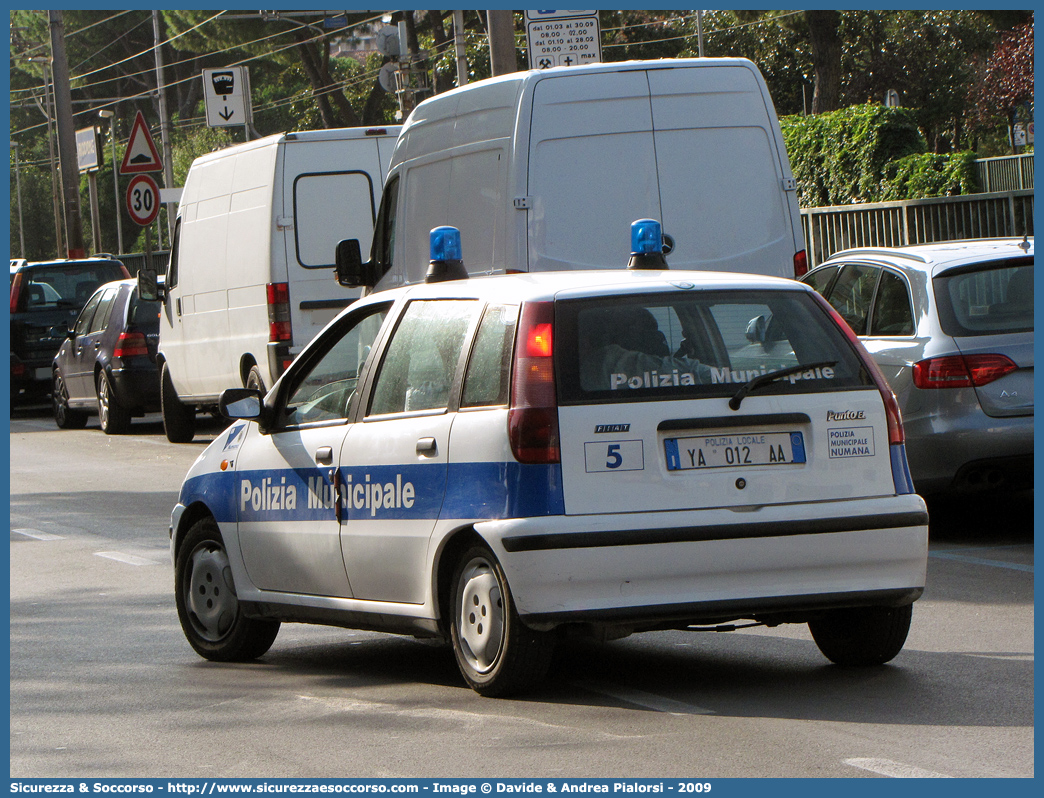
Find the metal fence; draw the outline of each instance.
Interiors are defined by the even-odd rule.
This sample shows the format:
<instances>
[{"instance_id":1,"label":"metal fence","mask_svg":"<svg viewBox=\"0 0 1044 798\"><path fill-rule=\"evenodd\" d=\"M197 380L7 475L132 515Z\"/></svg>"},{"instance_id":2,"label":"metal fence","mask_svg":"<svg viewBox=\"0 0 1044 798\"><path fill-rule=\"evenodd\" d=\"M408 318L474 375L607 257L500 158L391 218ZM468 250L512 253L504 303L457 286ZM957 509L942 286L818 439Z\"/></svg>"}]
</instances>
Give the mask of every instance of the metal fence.
<instances>
[{"instance_id":1,"label":"metal fence","mask_svg":"<svg viewBox=\"0 0 1044 798\"><path fill-rule=\"evenodd\" d=\"M1034 191L1029 189L916 200L803 209L801 213L803 229L810 267L817 265L838 251L854 247L873 246L901 246L959 239L1033 235Z\"/></svg>"},{"instance_id":2,"label":"metal fence","mask_svg":"<svg viewBox=\"0 0 1044 798\"><path fill-rule=\"evenodd\" d=\"M1016 191L1034 188L1034 155L1028 154L979 159L974 162L976 177L981 191L988 193L1007 191Z\"/></svg>"},{"instance_id":3,"label":"metal fence","mask_svg":"<svg viewBox=\"0 0 1044 798\"><path fill-rule=\"evenodd\" d=\"M125 265L132 276L137 275L138 271L145 266L145 253L128 253L115 256ZM169 251L153 251L153 267L160 273L164 272L167 266L169 255Z\"/></svg>"}]
</instances>

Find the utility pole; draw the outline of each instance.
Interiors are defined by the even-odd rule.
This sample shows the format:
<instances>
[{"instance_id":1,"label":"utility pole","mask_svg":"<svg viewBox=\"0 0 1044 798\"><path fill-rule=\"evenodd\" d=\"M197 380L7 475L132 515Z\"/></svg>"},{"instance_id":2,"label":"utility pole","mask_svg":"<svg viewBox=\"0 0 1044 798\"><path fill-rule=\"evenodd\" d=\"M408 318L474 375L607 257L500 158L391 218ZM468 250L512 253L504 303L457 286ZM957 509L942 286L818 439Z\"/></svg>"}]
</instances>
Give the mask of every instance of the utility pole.
<instances>
[{"instance_id":1,"label":"utility pole","mask_svg":"<svg viewBox=\"0 0 1044 798\"><path fill-rule=\"evenodd\" d=\"M457 87L466 85L469 81L466 57L466 45L464 23L464 14L463 10L454 10L452 13L454 36L454 42L457 73Z\"/></svg>"},{"instance_id":2,"label":"utility pole","mask_svg":"<svg viewBox=\"0 0 1044 798\"><path fill-rule=\"evenodd\" d=\"M115 205L115 213L117 232L117 243L115 254L122 254L123 246L123 238L120 194L118 173L119 167L116 148L115 109L102 109L98 111L100 117L109 120L112 155L112 162Z\"/></svg>"},{"instance_id":3,"label":"utility pole","mask_svg":"<svg viewBox=\"0 0 1044 798\"><path fill-rule=\"evenodd\" d=\"M172 164L172 153L169 130L170 125L165 92L165 84L163 74L164 65L161 50L159 10L152 10L155 47L156 76L159 104L161 139L163 154L163 160L164 186L169 189L174 187ZM167 214L168 241L173 242L173 230L175 210L172 203L167 203ZM158 244L162 248L162 238Z\"/></svg>"},{"instance_id":4,"label":"utility pole","mask_svg":"<svg viewBox=\"0 0 1044 798\"><path fill-rule=\"evenodd\" d=\"M19 144L16 142L10 142L11 149L14 153L15 161L15 170L19 228L19 237L20 247L19 254L21 258L25 258L25 247L21 188L20 177Z\"/></svg>"},{"instance_id":5,"label":"utility pole","mask_svg":"<svg viewBox=\"0 0 1044 798\"><path fill-rule=\"evenodd\" d=\"M52 52L52 77L54 83L60 166L64 196L65 219L68 242L67 257L71 259L85 257L79 197L79 177L68 65L65 50L65 38L62 11L49 9L48 14Z\"/></svg>"},{"instance_id":6,"label":"utility pole","mask_svg":"<svg viewBox=\"0 0 1044 798\"><path fill-rule=\"evenodd\" d=\"M514 24L513 10L487 10L487 15L492 76L512 73L517 71L515 51Z\"/></svg>"},{"instance_id":7,"label":"utility pole","mask_svg":"<svg viewBox=\"0 0 1044 798\"><path fill-rule=\"evenodd\" d=\"M52 91L51 70L50 59L43 57L28 57L26 61L42 64L44 74L44 102L41 110L45 116L47 124L47 136L51 177L53 212L55 228L55 251L56 255L64 250L63 225L63 216L60 190L59 185L59 172L55 152L54 118L52 111Z\"/></svg>"}]
</instances>

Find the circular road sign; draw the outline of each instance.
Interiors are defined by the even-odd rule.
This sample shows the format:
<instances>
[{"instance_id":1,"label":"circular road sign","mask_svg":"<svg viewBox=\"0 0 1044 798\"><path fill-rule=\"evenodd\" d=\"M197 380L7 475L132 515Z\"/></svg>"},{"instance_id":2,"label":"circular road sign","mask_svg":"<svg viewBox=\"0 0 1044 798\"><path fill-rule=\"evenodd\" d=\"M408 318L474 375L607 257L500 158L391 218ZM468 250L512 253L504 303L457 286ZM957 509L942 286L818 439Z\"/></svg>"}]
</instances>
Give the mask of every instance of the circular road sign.
<instances>
[{"instance_id":1,"label":"circular road sign","mask_svg":"<svg viewBox=\"0 0 1044 798\"><path fill-rule=\"evenodd\" d=\"M154 179L147 174L137 174L131 180L126 194L128 212L134 222L141 226L149 226L156 218L160 208L159 189Z\"/></svg>"}]
</instances>

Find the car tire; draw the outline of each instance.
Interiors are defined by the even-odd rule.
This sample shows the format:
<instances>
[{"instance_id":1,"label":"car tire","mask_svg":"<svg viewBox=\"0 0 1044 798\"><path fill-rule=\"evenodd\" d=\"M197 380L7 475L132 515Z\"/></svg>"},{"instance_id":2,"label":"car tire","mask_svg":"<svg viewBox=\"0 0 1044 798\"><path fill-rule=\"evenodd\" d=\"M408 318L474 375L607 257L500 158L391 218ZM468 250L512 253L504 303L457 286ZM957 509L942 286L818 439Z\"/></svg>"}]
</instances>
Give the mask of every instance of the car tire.
<instances>
[{"instance_id":1,"label":"car tire","mask_svg":"<svg viewBox=\"0 0 1044 798\"><path fill-rule=\"evenodd\" d=\"M254 389L259 390L263 397L267 393L267 389L260 371L258 367L255 365L250 368L245 384L245 388Z\"/></svg>"},{"instance_id":2,"label":"car tire","mask_svg":"<svg viewBox=\"0 0 1044 798\"><path fill-rule=\"evenodd\" d=\"M912 615L912 604L900 607L865 607L830 611L807 623L813 638L822 653L835 664L846 666L872 666L884 664L894 658L903 648L910 626Z\"/></svg>"},{"instance_id":3,"label":"car tire","mask_svg":"<svg viewBox=\"0 0 1044 798\"><path fill-rule=\"evenodd\" d=\"M101 429L107 434L123 434L129 431L131 424L131 414L128 409L121 405L113 389L111 381L105 371L101 371L98 376L96 386L99 418Z\"/></svg>"},{"instance_id":4,"label":"car tire","mask_svg":"<svg viewBox=\"0 0 1044 798\"><path fill-rule=\"evenodd\" d=\"M69 408L68 403L69 399L68 390L61 373L56 369L53 373L52 388L52 403L53 415L57 426L61 429L83 429L86 425L88 417L86 412Z\"/></svg>"},{"instance_id":5,"label":"car tire","mask_svg":"<svg viewBox=\"0 0 1044 798\"><path fill-rule=\"evenodd\" d=\"M164 362L161 372L161 409L165 435L171 443L186 443L191 442L195 434L195 411L194 407L183 404L178 397L171 378L168 366Z\"/></svg>"},{"instance_id":6,"label":"car tire","mask_svg":"<svg viewBox=\"0 0 1044 798\"><path fill-rule=\"evenodd\" d=\"M503 570L493 554L484 544L468 549L460 559L451 584L450 638L458 666L467 683L476 691L485 696L502 696L523 691L543 679L549 668L554 647L554 638L551 633L533 631L521 623Z\"/></svg>"},{"instance_id":7,"label":"car tire","mask_svg":"<svg viewBox=\"0 0 1044 798\"><path fill-rule=\"evenodd\" d=\"M209 516L193 523L179 549L175 565L175 596L178 615L185 636L195 651L208 660L226 662L254 660L267 652L278 635L280 622L245 617L238 600L226 551L216 522Z\"/></svg>"}]
</instances>

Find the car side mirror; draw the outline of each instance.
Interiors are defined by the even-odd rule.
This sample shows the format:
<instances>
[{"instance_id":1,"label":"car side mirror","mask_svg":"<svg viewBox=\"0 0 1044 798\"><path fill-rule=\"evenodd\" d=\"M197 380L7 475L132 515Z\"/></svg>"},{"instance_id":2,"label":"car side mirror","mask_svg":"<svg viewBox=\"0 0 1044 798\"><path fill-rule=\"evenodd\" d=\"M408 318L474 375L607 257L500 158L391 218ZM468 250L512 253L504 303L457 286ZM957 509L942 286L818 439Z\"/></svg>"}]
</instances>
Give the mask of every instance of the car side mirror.
<instances>
[{"instance_id":1,"label":"car side mirror","mask_svg":"<svg viewBox=\"0 0 1044 798\"><path fill-rule=\"evenodd\" d=\"M247 388L232 388L223 390L219 397L218 408L220 413L225 417L231 420L261 420L264 411L263 398L259 390Z\"/></svg>"},{"instance_id":2,"label":"car side mirror","mask_svg":"<svg viewBox=\"0 0 1044 798\"><path fill-rule=\"evenodd\" d=\"M164 298L164 287L156 270L141 268L138 273L138 295L144 301L156 301Z\"/></svg>"},{"instance_id":3,"label":"car side mirror","mask_svg":"<svg viewBox=\"0 0 1044 798\"><path fill-rule=\"evenodd\" d=\"M371 261L363 262L361 256L361 249L358 239L341 240L336 246L335 255L335 272L338 283L346 287L372 287L375 283Z\"/></svg>"}]
</instances>

